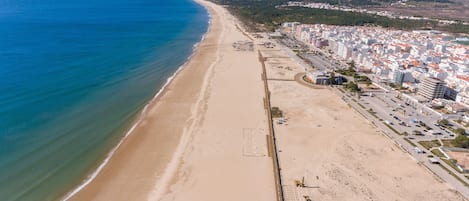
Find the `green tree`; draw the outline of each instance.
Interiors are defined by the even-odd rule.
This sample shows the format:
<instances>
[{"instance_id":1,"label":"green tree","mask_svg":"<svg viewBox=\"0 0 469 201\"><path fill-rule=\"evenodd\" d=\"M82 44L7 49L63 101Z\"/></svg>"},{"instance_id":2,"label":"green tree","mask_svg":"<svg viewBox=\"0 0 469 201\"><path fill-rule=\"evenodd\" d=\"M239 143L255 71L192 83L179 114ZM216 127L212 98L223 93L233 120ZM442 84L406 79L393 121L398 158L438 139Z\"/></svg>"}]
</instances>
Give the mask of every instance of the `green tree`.
<instances>
[{"instance_id":1,"label":"green tree","mask_svg":"<svg viewBox=\"0 0 469 201\"><path fill-rule=\"evenodd\" d=\"M356 92L360 91L359 87L358 86L355 82L351 81L352 82L347 82L347 85L346 83L345 88L349 90L351 92Z\"/></svg>"},{"instance_id":2,"label":"green tree","mask_svg":"<svg viewBox=\"0 0 469 201\"><path fill-rule=\"evenodd\" d=\"M330 85L332 85L336 84L335 78L336 80L335 73L333 72L331 72L329 80Z\"/></svg>"},{"instance_id":3,"label":"green tree","mask_svg":"<svg viewBox=\"0 0 469 201\"><path fill-rule=\"evenodd\" d=\"M349 66L348 71L353 74L354 73L356 72L355 67L355 62L352 60L349 64Z\"/></svg>"},{"instance_id":4,"label":"green tree","mask_svg":"<svg viewBox=\"0 0 469 201\"><path fill-rule=\"evenodd\" d=\"M442 125L446 126L450 124L449 123L447 119L443 119L437 122L441 125Z\"/></svg>"},{"instance_id":5,"label":"green tree","mask_svg":"<svg viewBox=\"0 0 469 201\"><path fill-rule=\"evenodd\" d=\"M453 141L453 145L457 147L464 148L468 148L469 146L469 138L467 138L467 137L463 135L460 135L456 137Z\"/></svg>"},{"instance_id":6,"label":"green tree","mask_svg":"<svg viewBox=\"0 0 469 201\"><path fill-rule=\"evenodd\" d=\"M457 128L455 131L456 134L461 135L465 135L466 134L465 129L461 128Z\"/></svg>"},{"instance_id":7,"label":"green tree","mask_svg":"<svg viewBox=\"0 0 469 201\"><path fill-rule=\"evenodd\" d=\"M360 98L363 94L364 93L360 90L359 89L356 93L358 99L360 99Z\"/></svg>"},{"instance_id":8,"label":"green tree","mask_svg":"<svg viewBox=\"0 0 469 201\"><path fill-rule=\"evenodd\" d=\"M365 83L368 88L372 83L372 81L371 80L367 80Z\"/></svg>"}]
</instances>

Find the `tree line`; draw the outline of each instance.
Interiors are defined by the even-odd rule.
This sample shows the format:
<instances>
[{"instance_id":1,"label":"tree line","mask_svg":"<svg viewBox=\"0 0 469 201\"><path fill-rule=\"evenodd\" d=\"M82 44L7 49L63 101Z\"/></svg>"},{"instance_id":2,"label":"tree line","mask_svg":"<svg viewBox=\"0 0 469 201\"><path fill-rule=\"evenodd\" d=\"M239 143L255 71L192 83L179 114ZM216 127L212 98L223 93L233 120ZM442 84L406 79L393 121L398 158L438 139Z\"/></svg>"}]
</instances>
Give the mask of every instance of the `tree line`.
<instances>
[{"instance_id":1,"label":"tree line","mask_svg":"<svg viewBox=\"0 0 469 201\"><path fill-rule=\"evenodd\" d=\"M298 7L278 7L288 1L286 0L211 0L216 3L226 5L231 12L236 15L253 31L272 31L284 22L291 22L295 21L305 24L317 24L340 25L354 26L375 25L404 30L427 29L434 29L456 33L469 33L469 25L460 24L443 25L435 21L423 20L395 19L371 14L333 10Z\"/></svg>"}]
</instances>

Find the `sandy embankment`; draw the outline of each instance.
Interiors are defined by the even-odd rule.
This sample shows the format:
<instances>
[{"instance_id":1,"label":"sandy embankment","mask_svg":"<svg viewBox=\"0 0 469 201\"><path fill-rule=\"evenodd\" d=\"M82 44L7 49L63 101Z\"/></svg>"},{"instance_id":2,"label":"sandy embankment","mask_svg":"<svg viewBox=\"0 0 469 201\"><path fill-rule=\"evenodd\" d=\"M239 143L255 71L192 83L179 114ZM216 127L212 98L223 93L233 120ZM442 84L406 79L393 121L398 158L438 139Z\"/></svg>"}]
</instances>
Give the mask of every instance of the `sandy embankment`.
<instances>
[{"instance_id":1,"label":"sandy embankment","mask_svg":"<svg viewBox=\"0 0 469 201\"><path fill-rule=\"evenodd\" d=\"M236 28L236 20L221 7L207 2L199 1L211 12L212 22L209 31L192 58L157 100L151 104L141 123L116 152L107 165L94 180L70 200L244 200L275 200L275 192L271 159L267 155L266 141L267 129L267 121L263 107L263 96L260 65L255 51L246 52L236 51L232 48L232 42L249 39Z\"/></svg>"},{"instance_id":2,"label":"sandy embankment","mask_svg":"<svg viewBox=\"0 0 469 201\"><path fill-rule=\"evenodd\" d=\"M286 200L300 200L306 195L315 200L329 201L344 200L350 201L379 200L394 201L398 200L415 201L425 200L444 201L457 201L465 199L447 184L442 182L431 173L412 159L408 154L401 150L389 139L383 136L380 131L369 123L359 114L349 107L328 87L309 88L294 81L287 81L269 80L269 88L272 93L271 104L280 108L288 119L287 125L283 124L274 124L278 143L280 165ZM289 79L303 69L290 59L286 58L284 52L278 49L263 49L263 55L268 58L266 62L268 78ZM296 188L293 181L304 179L306 185L314 188Z\"/></svg>"}]
</instances>

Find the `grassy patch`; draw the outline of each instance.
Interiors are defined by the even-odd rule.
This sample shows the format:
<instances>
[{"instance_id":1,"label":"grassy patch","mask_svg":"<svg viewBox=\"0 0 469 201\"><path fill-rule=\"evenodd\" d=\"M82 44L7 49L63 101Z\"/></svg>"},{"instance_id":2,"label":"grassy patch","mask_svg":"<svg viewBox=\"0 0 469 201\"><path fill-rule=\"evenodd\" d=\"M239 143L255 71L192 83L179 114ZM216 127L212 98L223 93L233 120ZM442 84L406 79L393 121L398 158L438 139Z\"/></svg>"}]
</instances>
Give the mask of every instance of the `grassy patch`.
<instances>
[{"instance_id":1,"label":"grassy patch","mask_svg":"<svg viewBox=\"0 0 469 201\"><path fill-rule=\"evenodd\" d=\"M458 172L460 172L460 171L457 167L457 161L453 159L448 159L450 160L446 159L440 159L449 165L451 167Z\"/></svg>"},{"instance_id":2,"label":"grassy patch","mask_svg":"<svg viewBox=\"0 0 469 201\"><path fill-rule=\"evenodd\" d=\"M277 107L272 107L271 110L271 114L273 118L278 118L283 117L283 111L282 111Z\"/></svg>"},{"instance_id":3,"label":"grassy patch","mask_svg":"<svg viewBox=\"0 0 469 201\"><path fill-rule=\"evenodd\" d=\"M414 147L416 147L416 144L411 141L407 138L403 138L404 140Z\"/></svg>"},{"instance_id":4,"label":"grassy patch","mask_svg":"<svg viewBox=\"0 0 469 201\"><path fill-rule=\"evenodd\" d=\"M445 147L446 147L450 148L455 147L452 143L453 140L442 140L444 148Z\"/></svg>"},{"instance_id":5,"label":"grassy patch","mask_svg":"<svg viewBox=\"0 0 469 201\"><path fill-rule=\"evenodd\" d=\"M443 158L445 158L444 154L438 149L435 149L431 151L432 153L438 157Z\"/></svg>"},{"instance_id":6,"label":"grassy patch","mask_svg":"<svg viewBox=\"0 0 469 201\"><path fill-rule=\"evenodd\" d=\"M441 146L440 142L437 140L433 140L431 141L419 141L418 143L424 147L425 148L429 150L434 147L438 147Z\"/></svg>"}]
</instances>

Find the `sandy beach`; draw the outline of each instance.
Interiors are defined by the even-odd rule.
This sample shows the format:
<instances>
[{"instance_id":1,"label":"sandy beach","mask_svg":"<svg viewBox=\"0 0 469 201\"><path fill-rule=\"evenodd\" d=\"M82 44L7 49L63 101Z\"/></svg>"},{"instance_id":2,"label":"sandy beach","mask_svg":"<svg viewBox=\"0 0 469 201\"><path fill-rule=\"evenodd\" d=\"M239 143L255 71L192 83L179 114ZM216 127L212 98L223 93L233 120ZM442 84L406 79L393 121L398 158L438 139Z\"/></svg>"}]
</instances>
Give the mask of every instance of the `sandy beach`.
<instances>
[{"instance_id":1,"label":"sandy beach","mask_svg":"<svg viewBox=\"0 0 469 201\"><path fill-rule=\"evenodd\" d=\"M234 42L250 40L240 30L235 19L224 8L205 1L197 1L208 9L212 17L209 31L186 66L167 87L159 98L151 103L141 122L117 150L109 162L92 182L69 200L275 200L275 190L271 159L268 155L266 142L267 124L263 101L263 87L261 77L261 67L255 51L238 51L232 46Z\"/></svg>"},{"instance_id":2,"label":"sandy beach","mask_svg":"<svg viewBox=\"0 0 469 201\"><path fill-rule=\"evenodd\" d=\"M264 48L260 50L266 59L267 75L269 82L269 88L272 94L271 99L272 106L278 107L282 110L287 121L281 124L274 120L279 152L279 156L285 200L289 201L300 200L305 196L309 196L313 200L331 201L342 200L352 201L375 200L415 200L454 201L466 199L449 185L441 180L415 161L362 116L349 107L330 87L318 86L307 86L293 79L297 75L305 70L295 62L280 48L268 49ZM307 188L296 188L295 181L303 181Z\"/></svg>"},{"instance_id":3,"label":"sandy beach","mask_svg":"<svg viewBox=\"0 0 469 201\"><path fill-rule=\"evenodd\" d=\"M285 200L302 200L306 195L315 200L349 200L353 201L372 200L422 200L449 201L466 200L460 194L415 161L356 112L344 103L334 91L326 87L310 87L295 80L305 69L297 63L281 47L265 48L260 44L267 39L253 39L241 29L240 23L222 7L209 2L196 0L208 9L212 17L210 29L193 56L158 99L152 102L132 135L126 139L97 178L70 200L160 200L164 201L195 200L244 200L269 201L277 199L272 154L268 146L269 136L269 124L265 107L264 83L262 79L263 68L258 57L258 49L265 59L267 81L271 96L271 106L280 108L288 120L281 124L274 123ZM295 180L303 180L308 188L295 187Z\"/></svg>"}]
</instances>

